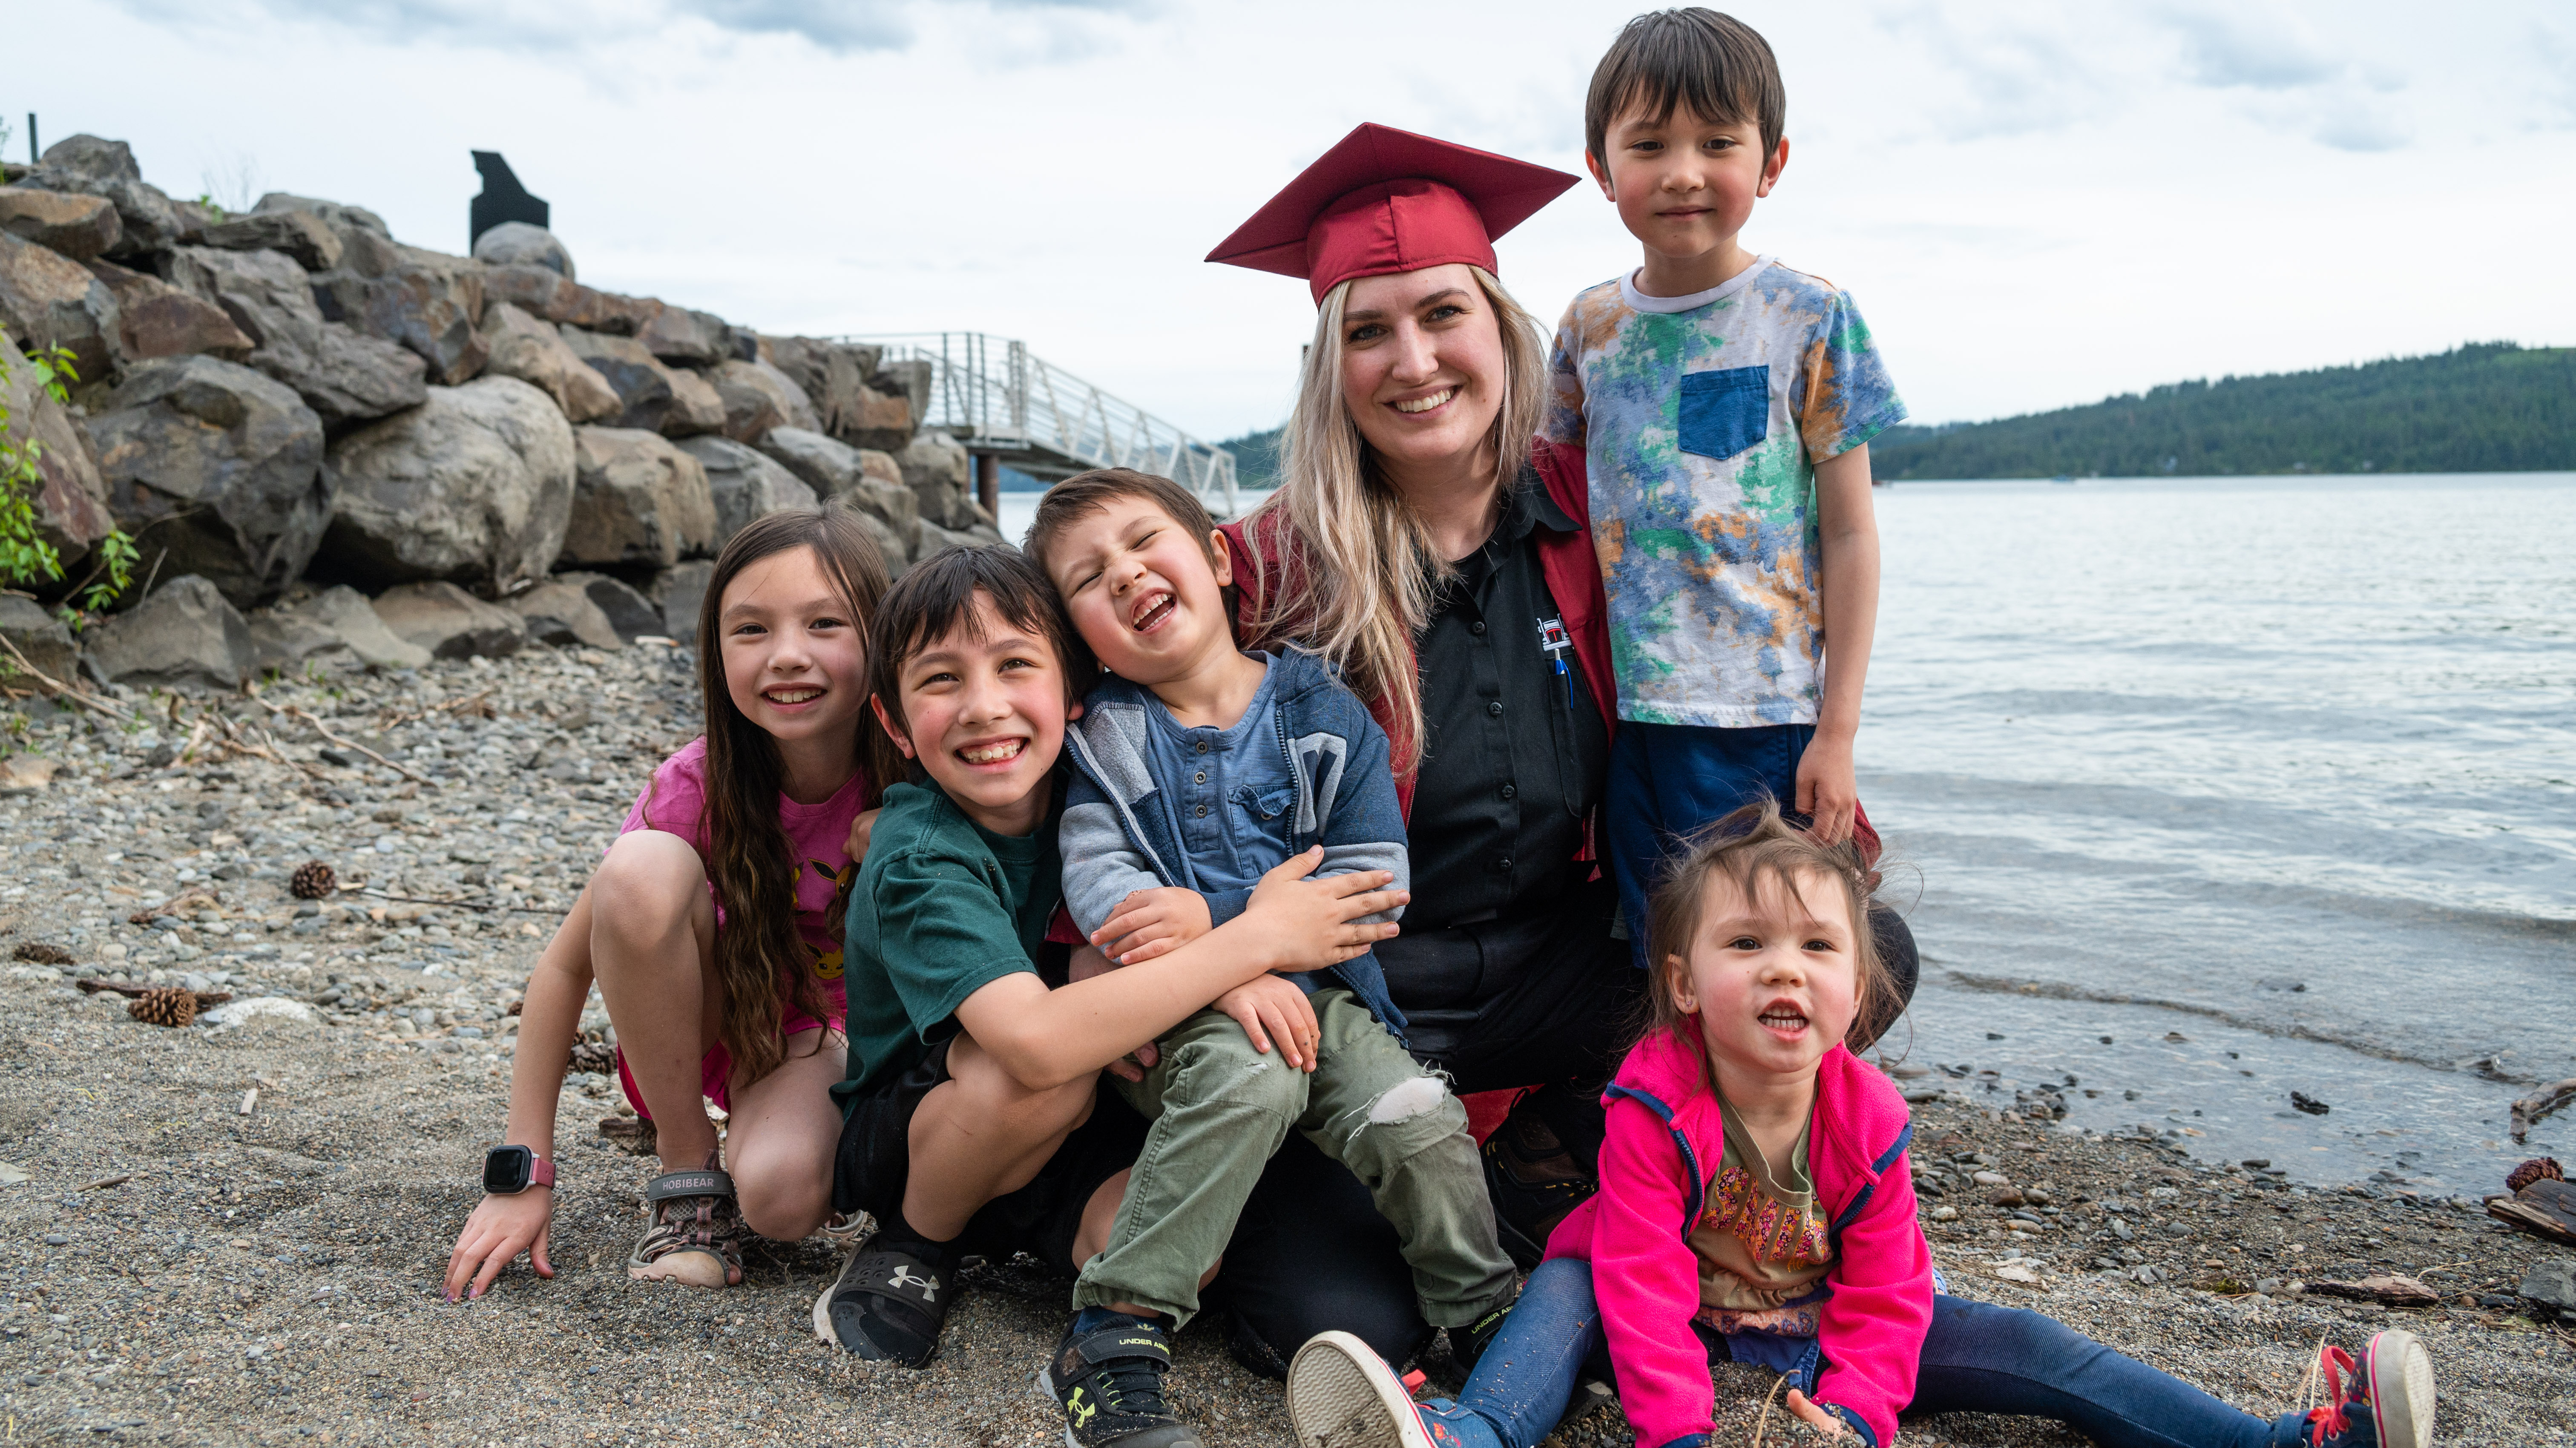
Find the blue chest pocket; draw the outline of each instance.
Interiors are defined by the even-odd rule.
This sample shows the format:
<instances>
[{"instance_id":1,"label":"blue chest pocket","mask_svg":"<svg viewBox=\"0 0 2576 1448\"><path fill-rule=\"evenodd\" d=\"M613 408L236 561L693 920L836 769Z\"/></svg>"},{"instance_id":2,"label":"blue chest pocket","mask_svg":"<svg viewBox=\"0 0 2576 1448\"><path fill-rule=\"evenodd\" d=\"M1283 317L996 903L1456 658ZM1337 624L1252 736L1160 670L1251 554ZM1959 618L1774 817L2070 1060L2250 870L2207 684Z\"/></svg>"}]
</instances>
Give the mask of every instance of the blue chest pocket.
<instances>
[{"instance_id":1,"label":"blue chest pocket","mask_svg":"<svg viewBox=\"0 0 2576 1448\"><path fill-rule=\"evenodd\" d=\"M1267 823L1275 820L1287 809L1293 798L1293 788L1288 785L1280 785L1269 789L1257 790L1248 785L1238 787L1234 792L1235 799L1254 819Z\"/></svg>"},{"instance_id":2,"label":"blue chest pocket","mask_svg":"<svg viewBox=\"0 0 2576 1448\"><path fill-rule=\"evenodd\" d=\"M1769 367L1757 366L1684 373L1680 379L1679 416L1679 447L1685 452L1715 459L1730 458L1766 440L1769 411Z\"/></svg>"}]
</instances>

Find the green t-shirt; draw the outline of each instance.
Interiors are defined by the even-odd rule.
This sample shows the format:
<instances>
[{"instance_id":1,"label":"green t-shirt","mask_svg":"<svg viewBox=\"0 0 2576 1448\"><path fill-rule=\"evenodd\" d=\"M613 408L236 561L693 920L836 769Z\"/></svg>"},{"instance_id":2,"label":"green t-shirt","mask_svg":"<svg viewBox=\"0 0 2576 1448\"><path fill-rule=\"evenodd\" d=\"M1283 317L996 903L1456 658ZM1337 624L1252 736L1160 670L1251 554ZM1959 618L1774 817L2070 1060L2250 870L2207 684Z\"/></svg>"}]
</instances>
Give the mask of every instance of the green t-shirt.
<instances>
[{"instance_id":1,"label":"green t-shirt","mask_svg":"<svg viewBox=\"0 0 2576 1448\"><path fill-rule=\"evenodd\" d=\"M845 946L848 1052L845 1080L832 1089L846 1112L861 1094L919 1061L929 1046L957 1033L956 1008L977 990L1016 971L1036 972L1036 957L1062 890L1054 810L1029 837L997 836L974 823L933 783L895 785L888 789L848 908Z\"/></svg>"}]
</instances>

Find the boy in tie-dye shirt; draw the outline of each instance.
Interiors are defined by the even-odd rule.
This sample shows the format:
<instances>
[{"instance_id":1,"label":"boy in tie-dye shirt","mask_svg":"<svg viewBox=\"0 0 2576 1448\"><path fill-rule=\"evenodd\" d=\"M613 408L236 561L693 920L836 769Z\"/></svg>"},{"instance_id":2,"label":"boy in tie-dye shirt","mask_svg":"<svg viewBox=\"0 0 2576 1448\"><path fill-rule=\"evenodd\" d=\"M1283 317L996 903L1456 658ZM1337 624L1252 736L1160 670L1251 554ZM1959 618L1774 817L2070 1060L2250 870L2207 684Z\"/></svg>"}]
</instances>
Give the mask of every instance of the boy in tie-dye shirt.
<instances>
[{"instance_id":1,"label":"boy in tie-dye shirt","mask_svg":"<svg viewBox=\"0 0 2576 1448\"><path fill-rule=\"evenodd\" d=\"M1598 66L1586 105L1587 167L1644 248L1642 267L1577 295L1556 337L1546 436L1587 453L1592 529L1605 582L1621 724L1613 746L1608 817L1614 869L1632 928L1672 840L1767 794L1804 816L1828 843L1851 836L1858 815L1852 750L1875 615L1878 569L1866 441L1906 415L1856 308L1833 284L1744 250L1738 237L1755 204L1775 186L1787 161L1782 84L1768 44L1740 22L1701 8L1639 16Z\"/></svg>"}]
</instances>

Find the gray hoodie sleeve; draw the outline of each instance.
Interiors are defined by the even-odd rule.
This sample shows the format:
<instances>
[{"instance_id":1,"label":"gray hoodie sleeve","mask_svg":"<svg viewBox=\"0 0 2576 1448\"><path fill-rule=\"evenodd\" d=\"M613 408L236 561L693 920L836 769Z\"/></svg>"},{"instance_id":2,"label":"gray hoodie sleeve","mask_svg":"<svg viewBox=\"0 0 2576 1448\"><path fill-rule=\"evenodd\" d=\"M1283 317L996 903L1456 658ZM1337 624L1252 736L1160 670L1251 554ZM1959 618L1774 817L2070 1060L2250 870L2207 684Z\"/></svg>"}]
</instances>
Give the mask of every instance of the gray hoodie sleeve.
<instances>
[{"instance_id":1,"label":"gray hoodie sleeve","mask_svg":"<svg viewBox=\"0 0 2576 1448\"><path fill-rule=\"evenodd\" d=\"M1128 839L1112 806L1093 792L1087 800L1078 780L1059 824L1059 850L1062 861L1062 890L1067 911L1086 938L1101 926L1130 892L1158 888L1164 883L1148 867L1145 858Z\"/></svg>"}]
</instances>

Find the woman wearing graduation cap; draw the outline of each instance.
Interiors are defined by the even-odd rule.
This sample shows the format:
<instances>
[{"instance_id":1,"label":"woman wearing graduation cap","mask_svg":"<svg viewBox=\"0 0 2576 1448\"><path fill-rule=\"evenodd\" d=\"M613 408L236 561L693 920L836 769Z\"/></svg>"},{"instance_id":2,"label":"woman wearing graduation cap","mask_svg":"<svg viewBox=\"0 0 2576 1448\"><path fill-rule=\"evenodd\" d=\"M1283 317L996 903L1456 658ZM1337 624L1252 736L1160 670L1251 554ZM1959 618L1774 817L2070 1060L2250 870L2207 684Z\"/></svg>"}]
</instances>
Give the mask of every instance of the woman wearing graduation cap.
<instances>
[{"instance_id":1,"label":"woman wearing graduation cap","mask_svg":"<svg viewBox=\"0 0 2576 1448\"><path fill-rule=\"evenodd\" d=\"M1409 831L1412 897L1402 935L1375 947L1417 1055L1450 1073L1461 1095L1526 1089L1485 1143L1487 1178L1505 1245L1528 1267L1556 1221L1590 1193L1603 1128L1599 1094L1635 1021L1642 980L1616 930L1616 893L1594 850L1616 710L1602 585L1588 526L1582 455L1537 437L1548 364L1543 330L1498 281L1493 241L1578 182L1577 176L1381 126L1361 125L1300 175L1207 258L1306 279L1319 310L1271 501L1225 531L1235 558L1243 646L1295 641L1335 661L1387 731ZM1428 1337L1394 1233L1350 1174L1293 1137L1248 1203L1218 1279L1238 1359L1273 1375L1313 1332L1341 1328L1400 1363Z\"/></svg>"}]
</instances>

